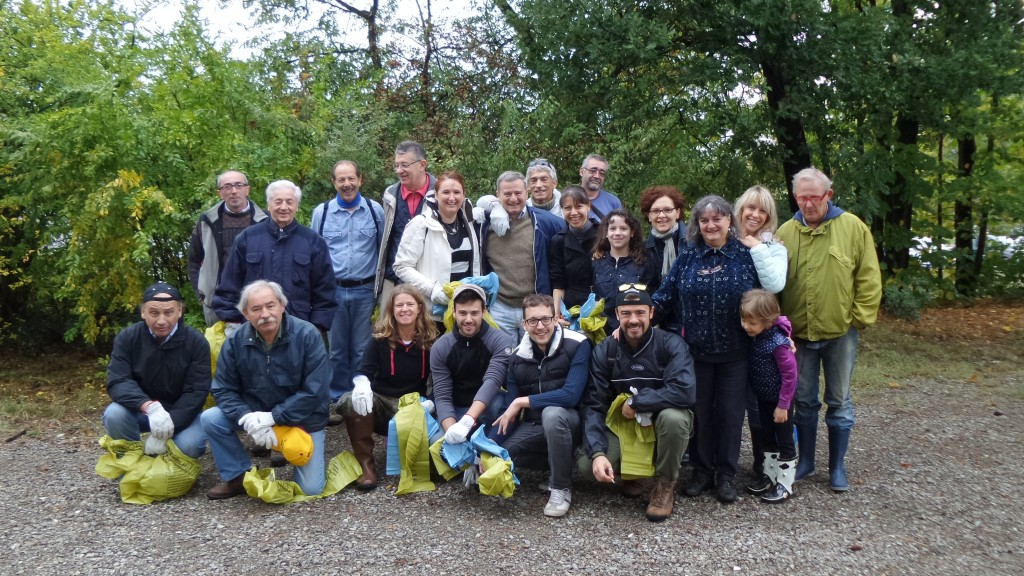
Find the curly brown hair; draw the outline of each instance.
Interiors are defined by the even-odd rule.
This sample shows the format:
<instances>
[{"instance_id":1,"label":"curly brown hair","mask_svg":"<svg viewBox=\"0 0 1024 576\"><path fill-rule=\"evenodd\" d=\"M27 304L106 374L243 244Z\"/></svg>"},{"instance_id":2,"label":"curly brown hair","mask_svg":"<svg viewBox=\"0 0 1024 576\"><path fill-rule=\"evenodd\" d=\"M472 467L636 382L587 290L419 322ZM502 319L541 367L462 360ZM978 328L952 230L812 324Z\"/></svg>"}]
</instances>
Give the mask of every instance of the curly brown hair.
<instances>
[{"instance_id":1,"label":"curly brown hair","mask_svg":"<svg viewBox=\"0 0 1024 576\"><path fill-rule=\"evenodd\" d=\"M653 204L661 197L668 197L673 203L676 209L680 210L679 219L682 221L686 206L685 197L676 187L661 185L649 187L643 191L639 203L641 211L644 215L649 213Z\"/></svg>"},{"instance_id":2,"label":"curly brown hair","mask_svg":"<svg viewBox=\"0 0 1024 576\"><path fill-rule=\"evenodd\" d=\"M592 259L599 260L611 251L610 242L607 237L609 224L612 218L617 217L622 218L624 222L630 229L631 233L628 247L629 255L638 265L642 265L646 259L646 253L644 246L643 230L639 221L631 212L622 208L618 208L609 212L601 222L597 232L596 240L593 250Z\"/></svg>"}]
</instances>

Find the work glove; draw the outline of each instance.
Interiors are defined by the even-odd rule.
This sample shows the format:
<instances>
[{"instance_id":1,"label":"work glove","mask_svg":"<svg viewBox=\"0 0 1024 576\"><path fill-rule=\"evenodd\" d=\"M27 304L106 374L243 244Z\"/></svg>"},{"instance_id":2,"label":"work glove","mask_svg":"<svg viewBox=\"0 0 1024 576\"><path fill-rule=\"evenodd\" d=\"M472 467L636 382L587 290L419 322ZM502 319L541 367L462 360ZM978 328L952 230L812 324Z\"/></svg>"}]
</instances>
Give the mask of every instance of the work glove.
<instances>
[{"instance_id":1,"label":"work glove","mask_svg":"<svg viewBox=\"0 0 1024 576\"><path fill-rule=\"evenodd\" d=\"M463 480L466 488L471 488L473 485L478 484L478 479L480 475L479 467L480 459L476 458L474 463L463 472Z\"/></svg>"},{"instance_id":2,"label":"work glove","mask_svg":"<svg viewBox=\"0 0 1024 576\"><path fill-rule=\"evenodd\" d=\"M253 435L257 429L266 427L267 428L274 426L275 422L270 412L250 412L239 419L238 423L248 434Z\"/></svg>"},{"instance_id":3,"label":"work glove","mask_svg":"<svg viewBox=\"0 0 1024 576\"><path fill-rule=\"evenodd\" d=\"M481 225L486 219L486 215L495 205L500 207L500 203L495 195L484 195L477 200L476 204L473 208L473 213L474 221Z\"/></svg>"},{"instance_id":4,"label":"work glove","mask_svg":"<svg viewBox=\"0 0 1024 576\"><path fill-rule=\"evenodd\" d=\"M452 444L459 444L465 442L476 421L469 415L464 415L458 422L450 427L446 432L444 438L445 442Z\"/></svg>"},{"instance_id":5,"label":"work glove","mask_svg":"<svg viewBox=\"0 0 1024 576\"><path fill-rule=\"evenodd\" d=\"M640 425L646 427L652 425L653 412L636 412L635 418ZM638 393L638 389L635 387L630 387L629 391L635 398Z\"/></svg>"},{"instance_id":6,"label":"work glove","mask_svg":"<svg viewBox=\"0 0 1024 576\"><path fill-rule=\"evenodd\" d=\"M431 293L431 301L439 305L446 306L450 299L448 295L444 292L442 284L436 283Z\"/></svg>"},{"instance_id":7,"label":"work glove","mask_svg":"<svg viewBox=\"0 0 1024 576\"><path fill-rule=\"evenodd\" d=\"M172 438L174 431L174 424L169 414L158 401L152 401L146 408L145 412L148 416L150 431L153 436L160 440L166 440Z\"/></svg>"},{"instance_id":8,"label":"work glove","mask_svg":"<svg viewBox=\"0 0 1024 576\"><path fill-rule=\"evenodd\" d=\"M264 448L270 449L278 445L277 436L272 427L267 427L261 427L250 433L251 436L255 444Z\"/></svg>"},{"instance_id":9,"label":"work glove","mask_svg":"<svg viewBox=\"0 0 1024 576\"><path fill-rule=\"evenodd\" d=\"M161 440L151 433L147 438L144 444L144 453L151 456L155 456L163 454L167 451L166 446L166 440Z\"/></svg>"},{"instance_id":10,"label":"work glove","mask_svg":"<svg viewBox=\"0 0 1024 576\"><path fill-rule=\"evenodd\" d=\"M490 219L491 229L500 237L505 235L509 229L510 225L510 220L508 214L500 203L495 203L491 209L490 214Z\"/></svg>"},{"instance_id":11,"label":"work glove","mask_svg":"<svg viewBox=\"0 0 1024 576\"><path fill-rule=\"evenodd\" d=\"M353 380L354 388L350 398L353 410L360 416L365 416L372 412L373 396L369 379L364 375L358 375Z\"/></svg>"},{"instance_id":12,"label":"work glove","mask_svg":"<svg viewBox=\"0 0 1024 576\"><path fill-rule=\"evenodd\" d=\"M420 403L427 412L431 414L435 414L435 405L433 401L429 399L422 399Z\"/></svg>"},{"instance_id":13,"label":"work glove","mask_svg":"<svg viewBox=\"0 0 1024 576\"><path fill-rule=\"evenodd\" d=\"M243 324L239 322L225 322L224 333L226 338L230 338Z\"/></svg>"}]
</instances>

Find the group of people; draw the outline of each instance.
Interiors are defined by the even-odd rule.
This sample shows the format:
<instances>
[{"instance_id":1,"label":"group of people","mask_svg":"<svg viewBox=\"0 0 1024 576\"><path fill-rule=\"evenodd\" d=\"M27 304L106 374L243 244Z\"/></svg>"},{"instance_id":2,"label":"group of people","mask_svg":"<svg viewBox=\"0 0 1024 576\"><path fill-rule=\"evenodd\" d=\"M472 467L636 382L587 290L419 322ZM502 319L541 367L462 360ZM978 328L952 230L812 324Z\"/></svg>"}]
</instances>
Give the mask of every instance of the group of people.
<instances>
[{"instance_id":1,"label":"group of people","mask_svg":"<svg viewBox=\"0 0 1024 576\"><path fill-rule=\"evenodd\" d=\"M279 448L281 426L301 427L312 438L312 456L295 470L295 481L306 495L322 493L325 483L324 439L328 425L343 424L362 470L355 487L369 491L377 486L374 433L384 435L403 395L417 392L440 424L444 443L462 444L482 425L518 467L548 469L546 516L560 517L570 510L574 465L584 478L614 484L628 497L646 497L646 517L654 522L670 517L684 453L694 469L682 492L693 498L712 488L721 502L734 502L744 414L752 430L756 481L746 488L767 502L782 502L795 493L793 482L814 473L820 400L819 375L824 368L830 488L846 491L845 455L855 418L849 389L859 330L875 322L882 282L870 232L861 220L834 205L831 180L812 167L795 174L792 191L800 210L780 228L772 193L759 185L746 190L734 205L717 195L699 198L684 221L685 199L676 188L655 185L642 193L638 207L651 226L646 240L639 219L604 187L610 163L595 153L583 159L579 184L558 188L557 170L545 158L530 161L525 174L507 170L496 179L493 201L471 206L461 173L429 174L423 146L407 140L395 149L396 182L385 190L379 202L362 195L362 174L355 161L338 161L330 175L337 195L315 207L309 228L294 220L303 192L286 179L267 185L265 212L250 200L247 177L229 170L216 179L221 201L202 214L193 232L188 255L190 276L208 324L224 321L227 335L211 376L209 343L182 321L182 296L175 287L158 281L142 294L141 321L116 336L107 388L113 401L102 418L109 436L137 440L146 432L145 452L161 454L168 439L194 459L210 446L221 482L206 492L210 500L244 495L243 476L253 465L242 431L256 451ZM591 299L604 299L607 337L595 339L570 329L564 311ZM498 279L496 295L470 280L493 272ZM435 311L449 309L450 330ZM209 391L217 406L202 410Z\"/></svg>"}]
</instances>

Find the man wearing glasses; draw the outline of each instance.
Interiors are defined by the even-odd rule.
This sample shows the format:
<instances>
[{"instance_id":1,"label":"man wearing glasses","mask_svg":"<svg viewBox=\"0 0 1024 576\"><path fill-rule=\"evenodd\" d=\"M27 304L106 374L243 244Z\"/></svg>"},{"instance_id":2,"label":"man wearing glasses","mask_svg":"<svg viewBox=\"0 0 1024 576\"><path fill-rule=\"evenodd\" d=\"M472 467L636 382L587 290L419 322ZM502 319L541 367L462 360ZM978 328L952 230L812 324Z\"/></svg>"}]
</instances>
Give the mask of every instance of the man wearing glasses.
<instances>
[{"instance_id":1,"label":"man wearing glasses","mask_svg":"<svg viewBox=\"0 0 1024 576\"><path fill-rule=\"evenodd\" d=\"M590 218L598 224L608 213L617 208L621 208L622 204L618 197L603 188L609 168L609 162L602 156L598 154L590 154L584 160L580 170L581 185L587 192L591 203Z\"/></svg>"},{"instance_id":2,"label":"man wearing glasses","mask_svg":"<svg viewBox=\"0 0 1024 576\"><path fill-rule=\"evenodd\" d=\"M561 193L557 188L557 172L554 166L547 160L543 158L537 158L529 162L526 173L527 187L529 194L527 205L535 208L550 211L555 217L563 218L560 202Z\"/></svg>"},{"instance_id":3,"label":"man wearing glasses","mask_svg":"<svg viewBox=\"0 0 1024 576\"><path fill-rule=\"evenodd\" d=\"M390 293L392 287L400 282L393 269L396 254L403 233L410 220L422 211L425 197L432 195L436 181L435 177L427 172L427 162L423 146L416 141L403 141L396 147L393 168L399 181L389 186L382 195L381 200L384 216L374 287L375 293L384 301Z\"/></svg>"},{"instance_id":4,"label":"man wearing glasses","mask_svg":"<svg viewBox=\"0 0 1024 576\"><path fill-rule=\"evenodd\" d=\"M213 309L214 292L219 282L224 265L235 238L246 228L267 218L266 213L249 200L250 187L246 175L241 172L232 170L223 173L217 177L216 184L221 200L201 215L192 233L187 257L189 278L199 300L203 306L204 318L207 325L214 325L219 319Z\"/></svg>"},{"instance_id":5,"label":"man wearing glasses","mask_svg":"<svg viewBox=\"0 0 1024 576\"><path fill-rule=\"evenodd\" d=\"M624 460L623 450L635 450L638 443L625 437L621 439L607 424L615 421L631 423L634 419L641 428L653 427L655 439L653 454L654 481L650 490L646 516L652 522L663 521L671 515L674 503L674 487L679 475L681 459L691 436L696 389L694 363L686 342L678 335L651 327L653 304L645 286L637 284L620 285L616 300L616 314L620 322L619 337L606 339L594 349L590 365L591 382L580 405L584 428L582 450L578 463L582 476L606 483L614 482ZM620 481L620 489L627 497L639 497L645 491L636 479ZM608 413L614 401L622 394L630 395L615 414ZM634 452L629 458L636 462L638 453Z\"/></svg>"},{"instance_id":6,"label":"man wearing glasses","mask_svg":"<svg viewBox=\"0 0 1024 576\"><path fill-rule=\"evenodd\" d=\"M794 422L798 434L799 444L796 480L802 479L815 471L816 432L821 404L819 397L819 373L824 368L825 378L824 400L827 406L825 418L828 431L830 488L838 493L849 489L845 467L845 457L854 420L850 386L858 340L858 331L875 323L882 292L880 269L870 229L858 218L831 203L834 194L829 177L813 167L797 172L793 180L793 195L801 210L779 228L777 234L788 250L788 266L786 286L781 297L781 311L790 319L797 348L798 382Z\"/></svg>"},{"instance_id":7,"label":"man wearing glasses","mask_svg":"<svg viewBox=\"0 0 1024 576\"><path fill-rule=\"evenodd\" d=\"M525 337L511 353L506 381L509 398L513 398L508 408L494 423L499 435L509 434L502 443L517 467L551 470L546 488L551 492L543 511L546 517L564 516L570 508L573 454L580 441L580 416L576 408L586 385L591 348L589 341L581 334L561 327L556 320L552 296L532 293L523 300Z\"/></svg>"}]
</instances>

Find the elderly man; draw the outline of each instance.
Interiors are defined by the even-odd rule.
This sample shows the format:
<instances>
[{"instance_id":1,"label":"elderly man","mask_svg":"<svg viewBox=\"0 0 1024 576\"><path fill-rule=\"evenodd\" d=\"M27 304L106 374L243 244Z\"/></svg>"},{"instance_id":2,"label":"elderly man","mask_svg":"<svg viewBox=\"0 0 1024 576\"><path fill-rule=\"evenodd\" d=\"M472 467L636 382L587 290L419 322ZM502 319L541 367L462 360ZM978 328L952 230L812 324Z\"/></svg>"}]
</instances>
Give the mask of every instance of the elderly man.
<instances>
[{"instance_id":1,"label":"elderly man","mask_svg":"<svg viewBox=\"0 0 1024 576\"><path fill-rule=\"evenodd\" d=\"M141 431L150 432L144 447L145 453L153 455L165 453L167 440L171 439L184 454L197 459L205 450L205 437L198 418L210 388L210 347L203 335L182 321L182 297L176 288L161 282L149 286L143 293L141 315L143 320L121 331L115 339L108 368L107 391L113 401L103 413L103 423L108 435L116 439L139 440Z\"/></svg>"},{"instance_id":2,"label":"elderly man","mask_svg":"<svg viewBox=\"0 0 1024 576\"><path fill-rule=\"evenodd\" d=\"M246 175L239 171L230 170L218 176L216 183L221 200L201 215L192 233L187 257L189 278L199 300L203 305L204 318L207 325L213 325L219 320L213 308L214 292L220 281L221 273L235 239L244 229L267 218L267 214L249 199L250 188Z\"/></svg>"},{"instance_id":3,"label":"elderly man","mask_svg":"<svg viewBox=\"0 0 1024 576\"><path fill-rule=\"evenodd\" d=\"M603 188L609 168L609 162L602 156L598 154L590 154L584 160L580 170L581 185L587 192L591 203L590 218L598 223L610 212L617 208L621 208L622 204L619 198Z\"/></svg>"},{"instance_id":4,"label":"elderly man","mask_svg":"<svg viewBox=\"0 0 1024 576\"><path fill-rule=\"evenodd\" d=\"M533 293L523 301L525 337L511 354L507 377L508 396L513 399L503 415L494 423L501 435L512 429L502 443L516 467L546 469L550 471L548 486L551 495L542 513L549 517L560 517L568 512L571 502L573 454L580 441L580 418L577 406L588 380L588 371L591 348L589 341L582 334L563 328L558 324L552 297Z\"/></svg>"},{"instance_id":5,"label":"elderly man","mask_svg":"<svg viewBox=\"0 0 1024 576\"><path fill-rule=\"evenodd\" d=\"M530 197L527 201L528 206L548 211L558 218L562 218L562 210L560 204L561 193L557 188L557 173L554 166L543 158L538 158L529 162L526 173L527 187Z\"/></svg>"},{"instance_id":6,"label":"elderly man","mask_svg":"<svg viewBox=\"0 0 1024 576\"><path fill-rule=\"evenodd\" d=\"M781 311L790 319L797 348L798 382L794 422L799 438L799 460L796 473L797 480L814 473L817 425L821 406L819 395L819 373L824 368L825 380L824 400L827 405L825 418L828 431L830 488L838 493L849 489L845 466L845 458L854 421L851 387L859 330L875 323L882 292L880 268L870 230L860 219L834 205L830 178L816 168L807 168L794 175L793 194L800 210L776 232L788 250L787 283L781 298Z\"/></svg>"},{"instance_id":7,"label":"elderly man","mask_svg":"<svg viewBox=\"0 0 1024 576\"><path fill-rule=\"evenodd\" d=\"M202 426L208 438L221 482L207 491L207 497L215 501L244 494L243 477L253 464L236 432L243 429L256 445L271 448L279 444L274 425L300 427L310 435L313 443L312 455L307 464L295 468L294 480L306 495L320 494L325 486L324 441L328 417L329 379L330 374L326 354L320 334L314 325L287 313L288 299L277 282L258 280L243 288L238 309L249 321L225 341L220 354L212 390L218 405L205 411L201 416Z\"/></svg>"},{"instance_id":8,"label":"elderly man","mask_svg":"<svg viewBox=\"0 0 1024 576\"><path fill-rule=\"evenodd\" d=\"M326 240L333 266L337 307L330 329L331 403L337 402L345 392L352 390L354 373L359 368L364 350L372 338L371 318L376 302L374 287L381 237L383 210L376 201L366 198L361 194L362 174L356 162L343 160L336 163L332 170L332 181L337 195L314 209L310 226Z\"/></svg>"},{"instance_id":9,"label":"elderly man","mask_svg":"<svg viewBox=\"0 0 1024 576\"><path fill-rule=\"evenodd\" d=\"M525 177L520 172L508 171L499 176L496 183L498 201L501 208L493 210L485 216L480 235L485 274L494 271L500 279L498 296L490 311L497 325L517 342L524 336L522 324L522 299L529 294L537 293L551 295L552 291L548 262L548 246L551 238L566 226L564 222L547 211L527 206Z\"/></svg>"},{"instance_id":10,"label":"elderly man","mask_svg":"<svg viewBox=\"0 0 1024 576\"><path fill-rule=\"evenodd\" d=\"M287 297L289 314L312 323L323 332L330 328L336 307L334 274L328 248L323 238L312 230L299 224L295 219L302 194L299 187L286 179L270 183L266 190L267 205L271 217L258 225L247 228L236 238L214 298L214 307L218 316L226 322L241 323L246 318L237 306L242 287L256 280L270 280L279 284Z\"/></svg>"},{"instance_id":11,"label":"elderly man","mask_svg":"<svg viewBox=\"0 0 1024 576\"><path fill-rule=\"evenodd\" d=\"M696 389L694 362L685 341L678 335L650 327L653 310L650 295L638 285L623 285L616 297L616 313L620 322L619 339L608 338L595 348L590 365L591 384L580 405L584 423L583 450L578 465L584 477L607 483L613 483L622 458L622 445L635 444L635 439L621 438L606 425L613 402L620 394L631 394L622 405L620 421L630 422L636 420L640 426L653 426L655 439L653 460L655 477L646 512L647 519L653 522L662 521L670 517L674 503L674 489L679 473L681 458L691 437ZM643 491L637 480L623 480L621 486L623 494L632 497L640 496Z\"/></svg>"},{"instance_id":12,"label":"elderly man","mask_svg":"<svg viewBox=\"0 0 1024 576\"><path fill-rule=\"evenodd\" d=\"M395 258L399 244L406 226L412 218L421 213L427 196L432 196L436 181L435 177L427 172L427 162L424 149L421 144L414 141L403 141L396 147L394 159L394 170L400 181L387 187L381 197L384 213L384 218L375 281L375 290L380 296L382 300L387 297L391 286L401 282L393 270Z\"/></svg>"},{"instance_id":13,"label":"elderly man","mask_svg":"<svg viewBox=\"0 0 1024 576\"><path fill-rule=\"evenodd\" d=\"M464 443L478 421L491 422L500 415L501 406L496 401L499 390L505 381L509 352L513 343L506 333L491 328L483 319L487 310L485 292L481 287L471 284L462 284L454 291L452 299L456 329L445 334L435 342L430 351L430 364L437 418L445 432L444 441L451 443Z\"/></svg>"}]
</instances>

